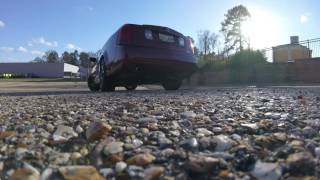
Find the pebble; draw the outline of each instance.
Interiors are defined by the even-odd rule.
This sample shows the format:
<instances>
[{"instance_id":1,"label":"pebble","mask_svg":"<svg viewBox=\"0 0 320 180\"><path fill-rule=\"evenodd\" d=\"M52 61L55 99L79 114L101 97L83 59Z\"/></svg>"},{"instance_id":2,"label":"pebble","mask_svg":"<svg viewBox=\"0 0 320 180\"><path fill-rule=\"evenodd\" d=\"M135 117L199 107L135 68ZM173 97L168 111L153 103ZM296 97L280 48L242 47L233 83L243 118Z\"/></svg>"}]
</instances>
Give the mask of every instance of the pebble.
<instances>
[{"instance_id":1,"label":"pebble","mask_svg":"<svg viewBox=\"0 0 320 180\"><path fill-rule=\"evenodd\" d=\"M257 130L258 129L258 125L255 123L244 123L242 124L241 125L241 126L249 128L253 130Z\"/></svg>"},{"instance_id":2,"label":"pebble","mask_svg":"<svg viewBox=\"0 0 320 180\"><path fill-rule=\"evenodd\" d=\"M224 130L220 127L213 127L212 130L213 133L222 133L223 131Z\"/></svg>"},{"instance_id":3,"label":"pebble","mask_svg":"<svg viewBox=\"0 0 320 180\"><path fill-rule=\"evenodd\" d=\"M206 173L215 169L219 166L219 159L211 157L209 157L198 155L191 155L189 158L189 162L187 162L186 167L188 170L197 173Z\"/></svg>"},{"instance_id":4,"label":"pebble","mask_svg":"<svg viewBox=\"0 0 320 180\"><path fill-rule=\"evenodd\" d=\"M177 137L180 136L180 131L178 130L173 130L169 132L170 134Z\"/></svg>"},{"instance_id":5,"label":"pebble","mask_svg":"<svg viewBox=\"0 0 320 180\"><path fill-rule=\"evenodd\" d=\"M17 168L9 178L11 180L40 180L40 174L37 172L31 169L27 168L18 168L18 170Z\"/></svg>"},{"instance_id":6,"label":"pebble","mask_svg":"<svg viewBox=\"0 0 320 180\"><path fill-rule=\"evenodd\" d=\"M50 156L50 160L51 160L53 164L59 165L66 164L68 163L71 155L70 153L56 153L58 154L54 154Z\"/></svg>"},{"instance_id":7,"label":"pebble","mask_svg":"<svg viewBox=\"0 0 320 180\"><path fill-rule=\"evenodd\" d=\"M184 140L183 141L179 143L179 147L180 146L185 149L188 150L194 150L198 148L198 142L196 138L192 138Z\"/></svg>"},{"instance_id":8,"label":"pebble","mask_svg":"<svg viewBox=\"0 0 320 180\"><path fill-rule=\"evenodd\" d=\"M315 154L317 158L320 158L320 147L316 147L315 150Z\"/></svg>"},{"instance_id":9,"label":"pebble","mask_svg":"<svg viewBox=\"0 0 320 180\"><path fill-rule=\"evenodd\" d=\"M121 161L119 162L117 162L115 166L115 170L117 173L121 173L122 172L126 169L127 165L125 162Z\"/></svg>"},{"instance_id":10,"label":"pebble","mask_svg":"<svg viewBox=\"0 0 320 180\"><path fill-rule=\"evenodd\" d=\"M16 160L20 160L23 159L24 155L29 151L25 148L19 148L21 147L17 148L16 152L15 153L15 157L18 159Z\"/></svg>"},{"instance_id":11,"label":"pebble","mask_svg":"<svg viewBox=\"0 0 320 180\"><path fill-rule=\"evenodd\" d=\"M159 167L155 166L154 167L150 167L145 170L144 173L144 180L154 180L159 178L164 172L164 168L163 167Z\"/></svg>"},{"instance_id":12,"label":"pebble","mask_svg":"<svg viewBox=\"0 0 320 180\"><path fill-rule=\"evenodd\" d=\"M219 136L215 136L214 135L213 140L216 144L216 148L214 149L217 151L221 151L219 152L227 150L232 147L235 143L234 141L227 136L223 135L217 135Z\"/></svg>"},{"instance_id":13,"label":"pebble","mask_svg":"<svg viewBox=\"0 0 320 180\"><path fill-rule=\"evenodd\" d=\"M148 153L143 153L145 154L138 154L133 156L128 159L127 158L127 163L131 165L133 165L144 166L149 164L153 162L156 158L152 155Z\"/></svg>"},{"instance_id":14,"label":"pebble","mask_svg":"<svg viewBox=\"0 0 320 180\"><path fill-rule=\"evenodd\" d=\"M313 128L308 126L304 128L303 128L302 132L303 130L303 135L307 137L307 138L311 138L318 134L316 130Z\"/></svg>"},{"instance_id":15,"label":"pebble","mask_svg":"<svg viewBox=\"0 0 320 180\"><path fill-rule=\"evenodd\" d=\"M137 121L137 122L142 124L151 123L156 123L158 120L154 118L150 117L146 117L142 118L139 118Z\"/></svg>"},{"instance_id":16,"label":"pebble","mask_svg":"<svg viewBox=\"0 0 320 180\"><path fill-rule=\"evenodd\" d=\"M75 152L71 154L70 159L72 160L76 160L82 157L82 155L80 153L76 152Z\"/></svg>"},{"instance_id":17,"label":"pebble","mask_svg":"<svg viewBox=\"0 0 320 180\"><path fill-rule=\"evenodd\" d=\"M315 170L315 166L316 164L315 160L311 154L307 152L300 152L298 153L290 154L287 159L286 162L287 162L289 167L292 174L305 175L313 175Z\"/></svg>"},{"instance_id":18,"label":"pebble","mask_svg":"<svg viewBox=\"0 0 320 180\"><path fill-rule=\"evenodd\" d=\"M65 166L59 168L59 171L64 179L71 180L102 180L104 179L98 172L95 167L91 166Z\"/></svg>"},{"instance_id":19,"label":"pebble","mask_svg":"<svg viewBox=\"0 0 320 180\"><path fill-rule=\"evenodd\" d=\"M158 143L161 149L168 147L171 145L172 145L173 142L169 139L164 137L160 137L158 140Z\"/></svg>"},{"instance_id":20,"label":"pebble","mask_svg":"<svg viewBox=\"0 0 320 180\"><path fill-rule=\"evenodd\" d=\"M110 155L123 152L123 147L124 143L122 142L112 142L108 144L104 147L103 152L104 154L108 156L109 155Z\"/></svg>"},{"instance_id":21,"label":"pebble","mask_svg":"<svg viewBox=\"0 0 320 180\"><path fill-rule=\"evenodd\" d=\"M73 137L77 137L78 135L73 129L72 127L61 125L59 125L53 135L53 140L55 141L68 140Z\"/></svg>"},{"instance_id":22,"label":"pebble","mask_svg":"<svg viewBox=\"0 0 320 180\"><path fill-rule=\"evenodd\" d=\"M133 139L132 142L133 148L135 149L143 145L143 141L142 141L138 139Z\"/></svg>"},{"instance_id":23,"label":"pebble","mask_svg":"<svg viewBox=\"0 0 320 180\"><path fill-rule=\"evenodd\" d=\"M64 166L66 167L61 167L60 166L59 171L64 179L75 180L102 180L104 179L98 172L95 167L91 166Z\"/></svg>"},{"instance_id":24,"label":"pebble","mask_svg":"<svg viewBox=\"0 0 320 180\"><path fill-rule=\"evenodd\" d=\"M111 176L114 175L114 170L111 168L101 168L99 171L102 176L105 177Z\"/></svg>"},{"instance_id":25,"label":"pebble","mask_svg":"<svg viewBox=\"0 0 320 180\"><path fill-rule=\"evenodd\" d=\"M80 134L80 133L84 132L83 128L79 125L77 125L76 130L76 132Z\"/></svg>"},{"instance_id":26,"label":"pebble","mask_svg":"<svg viewBox=\"0 0 320 180\"><path fill-rule=\"evenodd\" d=\"M108 124L104 122L97 121L90 123L89 126L86 131L86 137L89 141L93 141L98 140L103 138L111 132L112 128L109 124Z\"/></svg>"},{"instance_id":27,"label":"pebble","mask_svg":"<svg viewBox=\"0 0 320 180\"><path fill-rule=\"evenodd\" d=\"M254 177L260 180L276 180L280 179L281 175L282 175L282 171L276 163L267 163L258 161L255 165L254 169L251 173Z\"/></svg>"},{"instance_id":28,"label":"pebble","mask_svg":"<svg viewBox=\"0 0 320 180\"><path fill-rule=\"evenodd\" d=\"M242 139L240 135L238 134L233 134L231 135L231 139L232 139L236 141L240 141Z\"/></svg>"},{"instance_id":29,"label":"pebble","mask_svg":"<svg viewBox=\"0 0 320 180\"><path fill-rule=\"evenodd\" d=\"M197 137L209 136L213 134L213 133L205 128L200 128L196 129L197 133Z\"/></svg>"},{"instance_id":30,"label":"pebble","mask_svg":"<svg viewBox=\"0 0 320 180\"><path fill-rule=\"evenodd\" d=\"M186 111L180 114L182 119L192 119L196 117L196 114L192 111Z\"/></svg>"},{"instance_id":31,"label":"pebble","mask_svg":"<svg viewBox=\"0 0 320 180\"><path fill-rule=\"evenodd\" d=\"M144 177L144 169L142 167L133 165L130 165L126 170L131 180L132 179L143 179Z\"/></svg>"}]
</instances>

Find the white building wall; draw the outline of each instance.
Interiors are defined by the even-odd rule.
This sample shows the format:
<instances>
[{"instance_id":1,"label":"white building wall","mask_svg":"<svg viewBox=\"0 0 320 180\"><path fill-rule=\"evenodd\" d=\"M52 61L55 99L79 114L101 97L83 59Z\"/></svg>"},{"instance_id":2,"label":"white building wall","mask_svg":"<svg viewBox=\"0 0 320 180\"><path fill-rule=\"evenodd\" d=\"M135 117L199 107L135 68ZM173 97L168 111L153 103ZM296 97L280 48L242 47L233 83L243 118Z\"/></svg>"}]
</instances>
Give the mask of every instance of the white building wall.
<instances>
[{"instance_id":1,"label":"white building wall","mask_svg":"<svg viewBox=\"0 0 320 180\"><path fill-rule=\"evenodd\" d=\"M78 73L79 69L79 67L77 66L66 63L64 63L64 72Z\"/></svg>"}]
</instances>

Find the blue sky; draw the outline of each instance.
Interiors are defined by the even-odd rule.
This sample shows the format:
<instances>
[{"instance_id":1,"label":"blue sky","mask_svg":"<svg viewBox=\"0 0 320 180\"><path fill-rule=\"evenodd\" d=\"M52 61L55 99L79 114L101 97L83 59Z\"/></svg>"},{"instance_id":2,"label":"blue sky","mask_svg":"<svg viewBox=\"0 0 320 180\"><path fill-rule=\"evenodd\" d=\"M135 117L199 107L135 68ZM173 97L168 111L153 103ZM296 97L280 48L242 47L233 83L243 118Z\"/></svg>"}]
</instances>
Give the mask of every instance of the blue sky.
<instances>
[{"instance_id":1,"label":"blue sky","mask_svg":"<svg viewBox=\"0 0 320 180\"><path fill-rule=\"evenodd\" d=\"M217 0L163 0L159 1L145 0L53 0L0 0L0 62L24 62L32 60L37 56L41 56L44 52L50 49L56 50L60 54L64 51L72 51L75 49L82 51L96 51L101 47L111 34L123 24L127 23L148 24L167 26L177 30L185 35L189 35L196 39L199 30L209 30L213 32L219 33L220 25L226 11L236 5L242 4L246 6L251 13L254 23L248 26L248 34L251 36L252 46L256 48L270 47L278 44L289 43L289 35L299 35L301 40L320 37L320 12L318 9L320 6L320 1L314 0L308 0L304 1L300 0L263 0L227 0L223 1Z\"/></svg>"}]
</instances>

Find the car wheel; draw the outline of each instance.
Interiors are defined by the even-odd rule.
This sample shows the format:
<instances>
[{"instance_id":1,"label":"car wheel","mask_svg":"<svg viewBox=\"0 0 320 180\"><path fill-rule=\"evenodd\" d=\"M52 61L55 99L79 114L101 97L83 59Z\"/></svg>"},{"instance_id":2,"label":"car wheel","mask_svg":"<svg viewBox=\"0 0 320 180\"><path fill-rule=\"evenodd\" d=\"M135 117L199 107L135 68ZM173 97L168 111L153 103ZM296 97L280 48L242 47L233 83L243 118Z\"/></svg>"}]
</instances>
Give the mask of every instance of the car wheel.
<instances>
[{"instance_id":1,"label":"car wheel","mask_svg":"<svg viewBox=\"0 0 320 180\"><path fill-rule=\"evenodd\" d=\"M94 91L99 91L100 87L98 83L97 85L94 81L94 76L92 75L91 74L88 78L87 83L90 90L96 92Z\"/></svg>"},{"instance_id":2,"label":"car wheel","mask_svg":"<svg viewBox=\"0 0 320 180\"><path fill-rule=\"evenodd\" d=\"M124 87L126 88L126 89L130 91L135 90L137 87L137 85L128 85Z\"/></svg>"},{"instance_id":3,"label":"car wheel","mask_svg":"<svg viewBox=\"0 0 320 180\"><path fill-rule=\"evenodd\" d=\"M100 86L100 90L103 92L110 92L115 90L115 88L110 77L107 77L106 72L106 68L104 62L102 61L99 68L100 68L99 71Z\"/></svg>"},{"instance_id":4,"label":"car wheel","mask_svg":"<svg viewBox=\"0 0 320 180\"><path fill-rule=\"evenodd\" d=\"M179 89L182 83L182 81L180 80L168 80L162 84L165 90L175 90Z\"/></svg>"}]
</instances>

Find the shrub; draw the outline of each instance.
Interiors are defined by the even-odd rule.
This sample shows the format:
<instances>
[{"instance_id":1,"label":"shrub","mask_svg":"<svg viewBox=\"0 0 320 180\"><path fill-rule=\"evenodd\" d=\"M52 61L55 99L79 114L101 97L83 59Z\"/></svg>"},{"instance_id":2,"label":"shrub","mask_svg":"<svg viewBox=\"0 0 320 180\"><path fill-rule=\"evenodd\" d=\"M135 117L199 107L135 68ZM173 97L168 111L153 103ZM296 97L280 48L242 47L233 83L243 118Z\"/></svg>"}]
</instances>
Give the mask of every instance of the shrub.
<instances>
[{"instance_id":1,"label":"shrub","mask_svg":"<svg viewBox=\"0 0 320 180\"><path fill-rule=\"evenodd\" d=\"M230 65L233 70L244 69L251 69L253 65L262 64L268 63L267 62L267 60L263 53L259 51L252 50L248 49L250 50L244 50L233 55L230 60Z\"/></svg>"}]
</instances>

